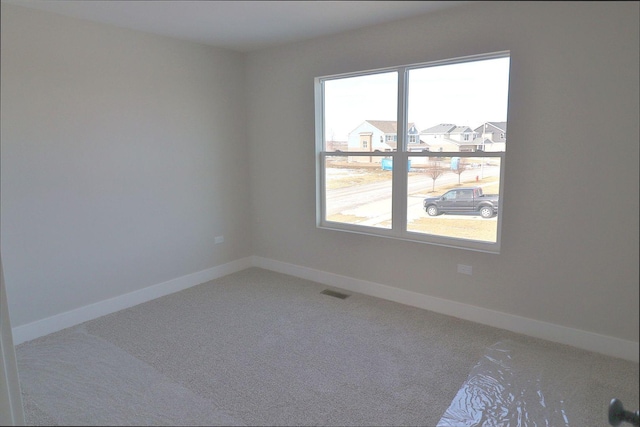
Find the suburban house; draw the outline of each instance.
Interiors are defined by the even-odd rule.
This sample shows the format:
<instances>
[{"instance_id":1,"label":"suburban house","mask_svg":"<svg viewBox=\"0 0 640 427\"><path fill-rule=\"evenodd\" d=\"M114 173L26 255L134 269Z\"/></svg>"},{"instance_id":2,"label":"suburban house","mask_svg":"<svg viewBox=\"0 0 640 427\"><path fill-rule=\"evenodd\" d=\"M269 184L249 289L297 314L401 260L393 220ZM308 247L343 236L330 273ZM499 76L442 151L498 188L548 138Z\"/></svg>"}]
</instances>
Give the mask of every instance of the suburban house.
<instances>
[{"instance_id":1,"label":"suburban house","mask_svg":"<svg viewBox=\"0 0 640 427\"><path fill-rule=\"evenodd\" d=\"M447 151L464 152L476 151L475 139L477 135L472 129L467 126L458 126L454 124L447 124L443 123L426 129L420 132L420 139L428 146L428 151L437 152Z\"/></svg>"},{"instance_id":2,"label":"suburban house","mask_svg":"<svg viewBox=\"0 0 640 427\"><path fill-rule=\"evenodd\" d=\"M398 141L397 132L397 121L373 120L366 120L349 133L348 141L348 151L390 152L396 150ZM409 144L414 144L419 145L419 133L416 127L415 123L409 123L407 131ZM348 161L353 162L380 163L383 157L377 156L357 157L359 156L350 156Z\"/></svg>"},{"instance_id":3,"label":"suburban house","mask_svg":"<svg viewBox=\"0 0 640 427\"><path fill-rule=\"evenodd\" d=\"M507 122L485 122L484 124L477 127L474 131L476 138L474 141L477 150L492 152L505 151L506 147Z\"/></svg>"},{"instance_id":4,"label":"suburban house","mask_svg":"<svg viewBox=\"0 0 640 427\"><path fill-rule=\"evenodd\" d=\"M455 152L496 151L505 151L507 122L486 122L473 130L469 127L443 123L431 127L418 132L415 123L408 123L407 152L437 152L450 151ZM347 151L391 152L397 150L397 121L366 120L349 134ZM326 146L327 151L344 151L344 145L334 141L327 141ZM352 156L348 161L357 162L370 162L369 157L359 157ZM371 161L376 162L381 160L374 157Z\"/></svg>"},{"instance_id":5,"label":"suburban house","mask_svg":"<svg viewBox=\"0 0 640 427\"><path fill-rule=\"evenodd\" d=\"M640 335L639 246L640 144L639 125L640 11L637 2L584 1L580 2L457 2L448 8L326 36L312 36L294 42L243 50L113 25L44 10L58 5L127 4L126 8L166 6L172 2L45 2L1 0L1 89L0 271L4 272L1 340L12 332L15 345L248 268L266 269L470 321L638 363ZM314 83L322 77L453 60L508 51L510 58L509 91L509 152L504 161L500 254L319 227L318 161ZM437 151L501 151L506 143L506 123L488 122L477 128L444 123L428 128L409 123L410 149ZM372 152L353 161L374 162L398 147L396 121L365 120L348 135L347 150ZM579 200L596 195L600 209L588 209ZM228 26L246 30L243 13ZM175 2L224 5L236 2ZM252 2L247 11L270 2Z\"/></svg>"},{"instance_id":6,"label":"suburban house","mask_svg":"<svg viewBox=\"0 0 640 427\"><path fill-rule=\"evenodd\" d=\"M458 126L454 124L439 124L426 129L420 132L420 142L426 144L428 151L437 152L449 151L460 152L491 151L495 152L500 151L505 151L506 143L506 122L486 122L473 130L467 126Z\"/></svg>"}]
</instances>

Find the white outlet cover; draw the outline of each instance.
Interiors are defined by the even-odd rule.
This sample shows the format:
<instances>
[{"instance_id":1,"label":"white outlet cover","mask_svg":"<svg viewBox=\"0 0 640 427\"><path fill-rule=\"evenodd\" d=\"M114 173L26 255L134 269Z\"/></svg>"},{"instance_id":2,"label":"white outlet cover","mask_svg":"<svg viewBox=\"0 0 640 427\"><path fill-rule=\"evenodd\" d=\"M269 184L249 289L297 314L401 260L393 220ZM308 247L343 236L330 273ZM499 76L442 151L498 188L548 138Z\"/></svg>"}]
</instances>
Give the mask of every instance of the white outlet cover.
<instances>
[{"instance_id":1,"label":"white outlet cover","mask_svg":"<svg viewBox=\"0 0 640 427\"><path fill-rule=\"evenodd\" d=\"M457 272L460 273L470 275L472 275L472 266L468 265L457 264Z\"/></svg>"}]
</instances>

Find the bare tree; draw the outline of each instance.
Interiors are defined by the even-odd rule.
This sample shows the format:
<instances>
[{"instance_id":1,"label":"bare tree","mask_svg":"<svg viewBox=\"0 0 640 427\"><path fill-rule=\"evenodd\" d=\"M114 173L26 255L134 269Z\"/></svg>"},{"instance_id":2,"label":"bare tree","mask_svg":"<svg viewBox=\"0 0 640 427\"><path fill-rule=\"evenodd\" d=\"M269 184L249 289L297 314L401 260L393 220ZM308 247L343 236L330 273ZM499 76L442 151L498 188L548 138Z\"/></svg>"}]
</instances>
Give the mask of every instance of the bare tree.
<instances>
[{"instance_id":1,"label":"bare tree","mask_svg":"<svg viewBox=\"0 0 640 427\"><path fill-rule=\"evenodd\" d=\"M458 175L458 184L461 184L461 175L466 169L467 163L467 159L463 157L461 159L460 157L455 167L452 167L452 171Z\"/></svg>"},{"instance_id":2,"label":"bare tree","mask_svg":"<svg viewBox=\"0 0 640 427\"><path fill-rule=\"evenodd\" d=\"M433 183L432 186L432 191L435 191L435 182L440 176L444 174L445 170L442 166L440 158L430 158L427 164L426 171L427 175L431 178Z\"/></svg>"}]
</instances>

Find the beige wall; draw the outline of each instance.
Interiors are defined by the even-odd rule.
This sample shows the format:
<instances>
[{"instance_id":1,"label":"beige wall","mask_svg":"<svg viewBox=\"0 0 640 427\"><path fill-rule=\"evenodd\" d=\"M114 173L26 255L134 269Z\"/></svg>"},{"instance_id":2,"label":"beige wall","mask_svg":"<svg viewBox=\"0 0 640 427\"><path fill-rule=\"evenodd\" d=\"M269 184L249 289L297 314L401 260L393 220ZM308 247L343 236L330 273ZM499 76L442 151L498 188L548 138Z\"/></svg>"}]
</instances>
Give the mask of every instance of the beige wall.
<instances>
[{"instance_id":1,"label":"beige wall","mask_svg":"<svg viewBox=\"0 0 640 427\"><path fill-rule=\"evenodd\" d=\"M473 2L448 11L245 55L2 4L1 49L1 246L9 303L14 327L252 255L614 337L638 343L638 212L639 20L637 2ZM502 252L496 255L317 229L315 225L314 77L509 49L512 61ZM456 273L456 263L473 265L473 277ZM212 244L216 235L226 236L223 245Z\"/></svg>"},{"instance_id":2,"label":"beige wall","mask_svg":"<svg viewBox=\"0 0 640 427\"><path fill-rule=\"evenodd\" d=\"M476 2L456 8L400 22L253 53L247 56L247 88L252 95L249 113L254 254L258 256L591 332L638 342L638 259L639 57L638 2ZM502 254L495 255L318 229L315 225L314 94L313 79L318 76L499 51L511 50L511 82L502 247ZM456 263L473 265L473 277L456 273Z\"/></svg>"},{"instance_id":3,"label":"beige wall","mask_svg":"<svg viewBox=\"0 0 640 427\"><path fill-rule=\"evenodd\" d=\"M1 47L1 116L2 130L1 163L1 245L13 328L203 270L250 255L249 180L245 155L247 146L244 93L244 56L238 53L2 4ZM222 245L214 245L214 236L225 236Z\"/></svg>"}]
</instances>

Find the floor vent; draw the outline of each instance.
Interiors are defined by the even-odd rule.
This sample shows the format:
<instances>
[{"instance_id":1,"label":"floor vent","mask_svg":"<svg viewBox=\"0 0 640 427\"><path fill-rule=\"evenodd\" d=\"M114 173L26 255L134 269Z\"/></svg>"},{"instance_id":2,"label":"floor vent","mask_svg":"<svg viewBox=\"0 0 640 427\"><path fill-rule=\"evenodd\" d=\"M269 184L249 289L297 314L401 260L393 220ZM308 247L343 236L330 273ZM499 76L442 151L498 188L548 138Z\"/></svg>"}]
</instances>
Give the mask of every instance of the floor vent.
<instances>
[{"instance_id":1,"label":"floor vent","mask_svg":"<svg viewBox=\"0 0 640 427\"><path fill-rule=\"evenodd\" d=\"M343 299L345 299L350 296L349 295L334 291L326 289L327 290L324 290L320 293L322 294L338 298Z\"/></svg>"}]
</instances>

